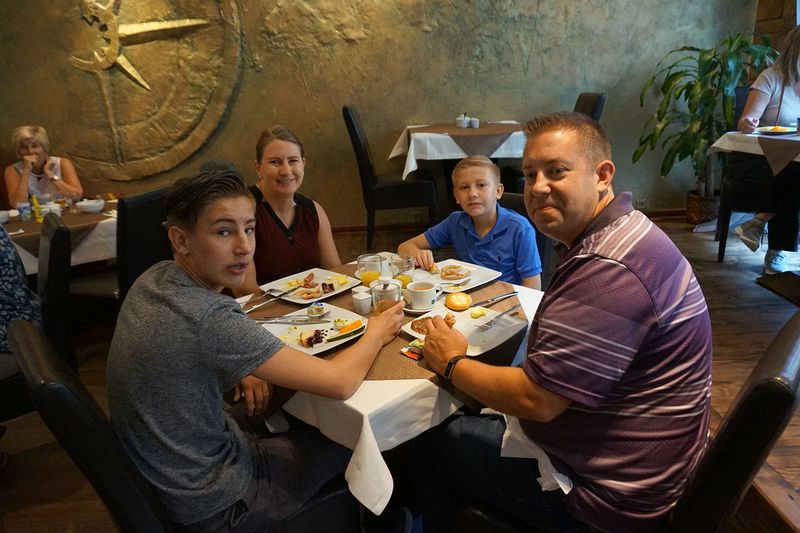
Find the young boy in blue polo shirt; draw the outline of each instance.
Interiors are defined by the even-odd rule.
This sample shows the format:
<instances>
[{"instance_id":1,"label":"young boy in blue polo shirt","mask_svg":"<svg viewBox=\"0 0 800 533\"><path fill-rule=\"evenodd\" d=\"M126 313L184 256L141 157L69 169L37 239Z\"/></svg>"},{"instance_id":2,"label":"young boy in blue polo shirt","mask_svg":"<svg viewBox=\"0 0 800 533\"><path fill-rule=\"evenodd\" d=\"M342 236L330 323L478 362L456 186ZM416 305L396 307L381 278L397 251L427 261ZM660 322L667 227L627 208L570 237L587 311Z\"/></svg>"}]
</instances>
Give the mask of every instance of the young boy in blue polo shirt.
<instances>
[{"instance_id":1,"label":"young boy in blue polo shirt","mask_svg":"<svg viewBox=\"0 0 800 533\"><path fill-rule=\"evenodd\" d=\"M398 248L398 254L405 257L414 257L420 268L429 269L434 265L432 249L452 244L461 260L502 272L500 280L536 289L541 289L540 275L542 268L536 244L535 230L526 218L496 204L504 190L497 165L485 156L469 156L458 163L452 173L455 199L463 210L451 213L448 218L419 235L401 244Z\"/></svg>"}]
</instances>

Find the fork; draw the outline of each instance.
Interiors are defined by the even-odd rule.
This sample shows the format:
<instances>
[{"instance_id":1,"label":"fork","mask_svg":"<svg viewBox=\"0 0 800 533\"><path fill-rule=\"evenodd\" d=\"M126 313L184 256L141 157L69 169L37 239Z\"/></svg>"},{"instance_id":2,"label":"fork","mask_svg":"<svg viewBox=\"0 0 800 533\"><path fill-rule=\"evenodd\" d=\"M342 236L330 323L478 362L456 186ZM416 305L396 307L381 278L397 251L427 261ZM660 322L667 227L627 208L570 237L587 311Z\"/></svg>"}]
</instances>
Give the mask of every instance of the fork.
<instances>
[{"instance_id":1,"label":"fork","mask_svg":"<svg viewBox=\"0 0 800 533\"><path fill-rule=\"evenodd\" d=\"M479 328L483 330L489 330L497 320L515 310L521 307L521 303L519 303L500 313L493 318L486 322L477 326Z\"/></svg>"}]
</instances>

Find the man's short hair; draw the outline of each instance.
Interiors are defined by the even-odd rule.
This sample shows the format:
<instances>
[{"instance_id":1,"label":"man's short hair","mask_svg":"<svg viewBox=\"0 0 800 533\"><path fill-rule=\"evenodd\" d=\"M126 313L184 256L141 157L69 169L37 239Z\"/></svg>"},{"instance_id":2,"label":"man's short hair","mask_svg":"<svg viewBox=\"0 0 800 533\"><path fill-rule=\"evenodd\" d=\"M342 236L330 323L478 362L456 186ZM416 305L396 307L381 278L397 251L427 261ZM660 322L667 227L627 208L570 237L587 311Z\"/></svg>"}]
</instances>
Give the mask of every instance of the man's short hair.
<instances>
[{"instance_id":1,"label":"man's short hair","mask_svg":"<svg viewBox=\"0 0 800 533\"><path fill-rule=\"evenodd\" d=\"M238 172L227 170L201 172L195 175L177 180L170 189L166 201L167 222L169 226L177 226L192 231L195 227L201 212L207 207L219 199L245 197L253 200L243 178Z\"/></svg>"},{"instance_id":2,"label":"man's short hair","mask_svg":"<svg viewBox=\"0 0 800 533\"><path fill-rule=\"evenodd\" d=\"M455 179L455 176L458 170L474 167L480 167L490 169L495 181L499 183L500 179L500 174L499 167L487 157L480 155L473 155L465 158L458 162L458 163L454 168L450 179Z\"/></svg>"},{"instance_id":3,"label":"man's short hair","mask_svg":"<svg viewBox=\"0 0 800 533\"><path fill-rule=\"evenodd\" d=\"M590 163L596 164L602 161L611 159L611 147L607 135L599 123L583 113L573 112L559 112L535 117L528 122L524 129L524 133L528 139L549 132L559 130L577 131L580 141L579 149Z\"/></svg>"},{"instance_id":4,"label":"man's short hair","mask_svg":"<svg viewBox=\"0 0 800 533\"><path fill-rule=\"evenodd\" d=\"M18 154L23 141L30 138L36 139L49 154L50 146L49 138L46 131L43 127L34 125L29 125L27 126L21 126L14 129L11 136L11 143L15 154Z\"/></svg>"}]
</instances>

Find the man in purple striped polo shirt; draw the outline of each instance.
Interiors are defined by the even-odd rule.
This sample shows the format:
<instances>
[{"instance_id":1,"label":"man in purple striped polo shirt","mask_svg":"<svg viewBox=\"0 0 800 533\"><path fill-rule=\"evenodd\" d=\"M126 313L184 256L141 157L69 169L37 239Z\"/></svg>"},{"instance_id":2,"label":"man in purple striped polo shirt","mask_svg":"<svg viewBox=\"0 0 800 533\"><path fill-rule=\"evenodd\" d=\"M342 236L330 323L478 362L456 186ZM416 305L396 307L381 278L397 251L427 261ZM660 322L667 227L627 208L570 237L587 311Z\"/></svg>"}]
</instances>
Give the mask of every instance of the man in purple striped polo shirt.
<instances>
[{"instance_id":1,"label":"man in purple striped polo shirt","mask_svg":"<svg viewBox=\"0 0 800 533\"><path fill-rule=\"evenodd\" d=\"M542 530L577 531L591 527L604 531L649 531L663 524L691 476L706 446L711 375L711 330L705 299L689 264L665 234L640 212L633 210L629 192L615 197L611 186L615 171L607 138L600 125L581 114L570 113L540 116L530 121L525 129L528 139L523 158L526 209L539 230L559 242L562 256L535 316L528 343L528 356L519 367L493 367L464 357L467 341L437 318L430 322L424 357L431 368L486 405L517 419L494 416L457 416L422 436L423 461L418 488L426 531L452 531L452 510L465 498L505 512ZM522 428L522 442L537 459L501 457L501 442L514 437L513 428Z\"/></svg>"}]
</instances>

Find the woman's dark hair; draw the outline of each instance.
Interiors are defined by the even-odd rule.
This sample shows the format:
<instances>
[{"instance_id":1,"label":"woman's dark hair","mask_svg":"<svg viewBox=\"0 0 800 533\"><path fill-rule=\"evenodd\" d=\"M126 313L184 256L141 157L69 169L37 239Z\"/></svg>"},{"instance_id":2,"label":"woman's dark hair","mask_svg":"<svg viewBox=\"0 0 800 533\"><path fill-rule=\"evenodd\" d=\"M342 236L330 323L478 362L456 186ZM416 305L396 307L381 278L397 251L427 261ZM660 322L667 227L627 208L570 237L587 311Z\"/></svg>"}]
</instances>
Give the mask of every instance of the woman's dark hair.
<instances>
[{"instance_id":1,"label":"woman's dark hair","mask_svg":"<svg viewBox=\"0 0 800 533\"><path fill-rule=\"evenodd\" d=\"M289 142L295 144L299 147L301 153L301 157L304 157L304 149L302 144L298 137L290 130L286 127L281 125L275 125L268 129L261 132L256 147L257 160L260 164L263 153L264 147L274 140L279 140Z\"/></svg>"},{"instance_id":2,"label":"woman's dark hair","mask_svg":"<svg viewBox=\"0 0 800 533\"><path fill-rule=\"evenodd\" d=\"M177 180L170 189L166 201L167 222L169 226L175 225L190 231L194 229L202 210L219 199L243 197L253 199L242 177L238 172L226 170L207 171L188 177Z\"/></svg>"}]
</instances>

